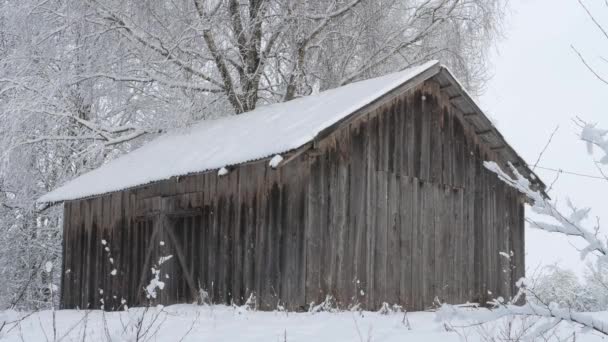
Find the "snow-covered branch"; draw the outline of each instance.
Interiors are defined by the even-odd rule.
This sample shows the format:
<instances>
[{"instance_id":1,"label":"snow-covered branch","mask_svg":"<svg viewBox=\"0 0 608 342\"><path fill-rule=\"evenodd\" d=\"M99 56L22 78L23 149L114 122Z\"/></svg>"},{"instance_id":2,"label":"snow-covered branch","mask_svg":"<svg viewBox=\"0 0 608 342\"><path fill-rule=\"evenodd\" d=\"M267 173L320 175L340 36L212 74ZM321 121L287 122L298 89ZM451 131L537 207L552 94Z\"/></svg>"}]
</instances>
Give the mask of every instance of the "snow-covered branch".
<instances>
[{"instance_id":1,"label":"snow-covered branch","mask_svg":"<svg viewBox=\"0 0 608 342\"><path fill-rule=\"evenodd\" d=\"M608 130L602 129L597 128L595 124L584 123L581 132L581 139L586 142L588 154L592 154L593 152L594 146L600 149L604 155L599 161L601 164L608 165Z\"/></svg>"},{"instance_id":2,"label":"snow-covered branch","mask_svg":"<svg viewBox=\"0 0 608 342\"><path fill-rule=\"evenodd\" d=\"M565 214L560 211L552 201L547 198L538 190L532 189L530 181L520 174L518 170L512 165L510 165L512 171L515 177L512 177L504 171L494 162L484 162L485 167L497 175L505 183L516 189L527 197L534 212L546 218L550 219L550 221L544 221L530 220L530 227L537 228L549 232L562 234L579 237L583 239L586 245L581 251L581 258L583 259L591 252L596 252L598 256L605 258L608 256L608 245L606 241L598 237L597 227L591 228L585 227L583 222L588 216L591 208L585 208L579 209L568 203L571 210L571 214Z\"/></svg>"},{"instance_id":3,"label":"snow-covered branch","mask_svg":"<svg viewBox=\"0 0 608 342\"><path fill-rule=\"evenodd\" d=\"M527 303L521 306L512 304L506 304L495 301L491 303L493 307L489 309L476 308L474 309L443 304L437 313L438 320L449 321L456 319L467 321L469 324L476 325L498 320L505 317L516 316L522 316L539 317L551 319L549 327L553 327L562 322L567 322L579 325L581 328L590 329L608 336L608 323L593 317L593 314L575 312L568 308L562 308L554 303L547 305L540 305L532 303ZM527 337L534 340L546 327L542 326L531 331Z\"/></svg>"}]
</instances>

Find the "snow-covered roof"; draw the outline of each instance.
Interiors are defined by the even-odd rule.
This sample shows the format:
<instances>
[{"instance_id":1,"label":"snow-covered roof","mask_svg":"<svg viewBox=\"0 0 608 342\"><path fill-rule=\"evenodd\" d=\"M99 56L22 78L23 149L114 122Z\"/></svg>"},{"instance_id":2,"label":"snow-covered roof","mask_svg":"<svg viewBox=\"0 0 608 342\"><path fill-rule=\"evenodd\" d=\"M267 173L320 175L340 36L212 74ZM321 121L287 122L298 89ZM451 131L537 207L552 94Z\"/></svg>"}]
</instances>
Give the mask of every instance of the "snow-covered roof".
<instances>
[{"instance_id":1,"label":"snow-covered roof","mask_svg":"<svg viewBox=\"0 0 608 342\"><path fill-rule=\"evenodd\" d=\"M318 94L300 98L288 102L258 107L253 111L239 115L203 121L188 128L167 133L141 147L71 181L40 198L38 203L52 203L89 197L122 190L178 176L218 169L228 166L269 157L299 148L311 141L322 131L430 69L438 69L439 65L437 61L432 61L403 71L325 91Z\"/></svg>"}]
</instances>

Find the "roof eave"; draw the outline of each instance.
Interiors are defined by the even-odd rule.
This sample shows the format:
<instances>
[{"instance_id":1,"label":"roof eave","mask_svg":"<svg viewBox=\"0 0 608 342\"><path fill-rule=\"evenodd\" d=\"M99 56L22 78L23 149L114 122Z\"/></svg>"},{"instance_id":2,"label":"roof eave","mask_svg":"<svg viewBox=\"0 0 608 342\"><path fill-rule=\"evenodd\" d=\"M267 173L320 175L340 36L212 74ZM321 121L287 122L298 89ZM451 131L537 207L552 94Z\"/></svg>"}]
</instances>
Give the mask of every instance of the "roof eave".
<instances>
[{"instance_id":1,"label":"roof eave","mask_svg":"<svg viewBox=\"0 0 608 342\"><path fill-rule=\"evenodd\" d=\"M442 89L452 88L452 92L457 92L459 96L450 96L454 98L450 100L451 104L462 112L466 121L476 128L476 134L483 140L488 141L488 138L494 136L494 141L499 142L494 146L489 147L496 152L504 164L510 162L520 173L528 178L531 182L545 196L549 198L545 191L547 187L537 174L530 168L525 160L516 152L481 109L466 90L454 76L448 68L442 65L439 72L437 73ZM447 80L450 84L442 83Z\"/></svg>"}]
</instances>

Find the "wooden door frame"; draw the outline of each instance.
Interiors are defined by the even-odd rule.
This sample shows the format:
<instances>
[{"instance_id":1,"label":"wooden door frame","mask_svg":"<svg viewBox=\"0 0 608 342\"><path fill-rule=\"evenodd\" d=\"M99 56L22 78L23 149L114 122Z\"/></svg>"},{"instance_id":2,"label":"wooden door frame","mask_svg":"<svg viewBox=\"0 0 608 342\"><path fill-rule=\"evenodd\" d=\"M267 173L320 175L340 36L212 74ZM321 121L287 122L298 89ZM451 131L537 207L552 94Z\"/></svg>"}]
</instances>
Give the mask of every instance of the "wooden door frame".
<instances>
[{"instance_id":1,"label":"wooden door frame","mask_svg":"<svg viewBox=\"0 0 608 342\"><path fill-rule=\"evenodd\" d=\"M201 210L170 210L170 205L171 197L161 197L160 200L161 201L160 210L152 212L145 217L152 218L154 227L150 239L150 243L147 249L145 259L137 289L138 292L143 289L147 274L147 270L149 269L152 255L157 247L153 242L160 233L162 241L166 240L173 245L178 265L182 270L185 279L190 290L192 299L196 300L198 296L198 291L191 272L191 268L187 265L183 251L183 247L176 238L174 233L175 225L175 220L182 217L196 216L202 212ZM190 266L195 267L195 265Z\"/></svg>"}]
</instances>

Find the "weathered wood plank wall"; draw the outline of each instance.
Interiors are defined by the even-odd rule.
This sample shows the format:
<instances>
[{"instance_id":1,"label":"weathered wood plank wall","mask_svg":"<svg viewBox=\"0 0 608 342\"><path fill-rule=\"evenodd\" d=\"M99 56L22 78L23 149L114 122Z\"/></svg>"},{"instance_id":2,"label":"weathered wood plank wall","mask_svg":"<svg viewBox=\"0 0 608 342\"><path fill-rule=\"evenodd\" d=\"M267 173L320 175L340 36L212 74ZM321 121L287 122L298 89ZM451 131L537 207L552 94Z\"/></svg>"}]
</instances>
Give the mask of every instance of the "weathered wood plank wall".
<instances>
[{"instance_id":1,"label":"weathered wood plank wall","mask_svg":"<svg viewBox=\"0 0 608 342\"><path fill-rule=\"evenodd\" d=\"M211 301L242 304L254 292L260 309L274 309L279 302L291 309L304 309L312 302L319 303L330 293L343 306L358 302L371 309L379 307L383 302L398 303L410 309L422 309L432 306L435 297L454 303L486 299L490 294L508 297L514 293L513 283L524 274L523 205L521 196L497 180L495 176L483 168L482 161L495 159L493 152L474 133L432 79L419 87L382 105L350 122L316 144L315 148L275 170L269 168L266 161L243 164L221 178L213 172L177 178L126 191L65 204L64 251L64 271L62 285L62 304L64 308L89 307L119 308L123 298L129 306L145 304L147 300L142 289L152 277L150 270L162 256L173 255L161 268L161 280L167 284L154 302L169 303L194 301L203 288Z\"/></svg>"}]
</instances>

